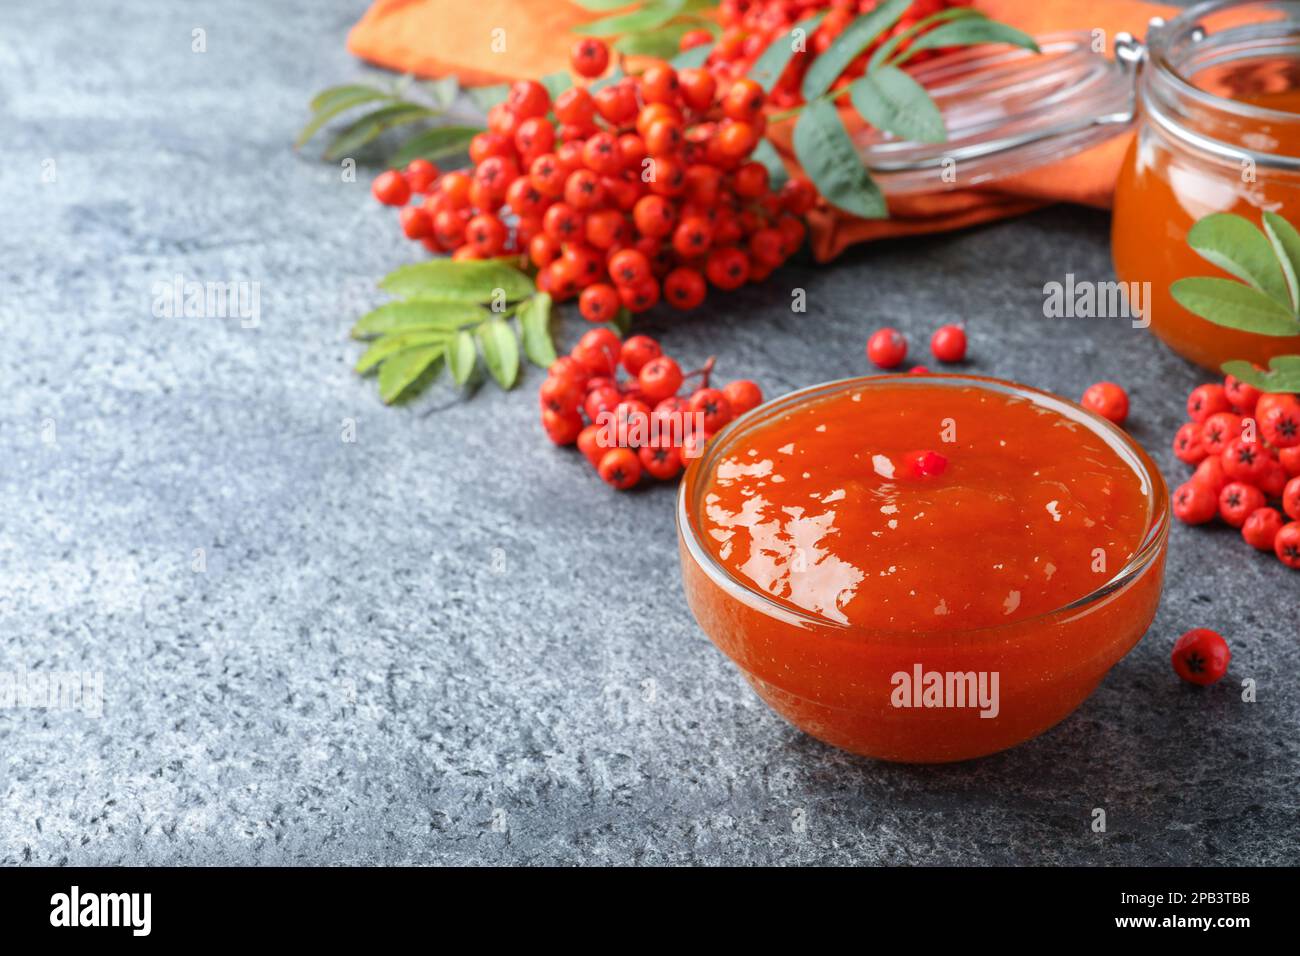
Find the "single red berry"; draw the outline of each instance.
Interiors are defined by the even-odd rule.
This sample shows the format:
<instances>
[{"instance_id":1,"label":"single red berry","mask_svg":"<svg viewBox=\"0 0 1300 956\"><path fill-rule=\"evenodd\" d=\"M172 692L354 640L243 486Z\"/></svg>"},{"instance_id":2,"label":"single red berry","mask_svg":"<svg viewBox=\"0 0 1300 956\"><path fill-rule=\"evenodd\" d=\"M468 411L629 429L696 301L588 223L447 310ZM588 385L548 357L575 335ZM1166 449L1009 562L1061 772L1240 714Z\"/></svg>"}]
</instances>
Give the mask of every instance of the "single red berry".
<instances>
[{"instance_id":1,"label":"single red berry","mask_svg":"<svg viewBox=\"0 0 1300 956\"><path fill-rule=\"evenodd\" d=\"M544 153L534 158L529 167L529 178L536 189L544 195L556 199L563 194L566 179L568 173L556 154L552 153Z\"/></svg>"},{"instance_id":2,"label":"single red berry","mask_svg":"<svg viewBox=\"0 0 1300 956\"><path fill-rule=\"evenodd\" d=\"M695 391L688 400L688 408L691 413L702 416L701 420L706 434L714 434L727 424L734 416L728 399L722 390L714 388L702 388Z\"/></svg>"},{"instance_id":3,"label":"single red berry","mask_svg":"<svg viewBox=\"0 0 1300 956\"><path fill-rule=\"evenodd\" d=\"M710 30L702 28L696 28L687 31L682 35L678 42L679 51L684 51L713 42L713 34Z\"/></svg>"},{"instance_id":4,"label":"single red berry","mask_svg":"<svg viewBox=\"0 0 1300 956\"><path fill-rule=\"evenodd\" d=\"M624 369L631 375L636 376L647 362L662 355L662 350L657 340L645 335L634 335L625 340L622 344L621 353L621 363Z\"/></svg>"},{"instance_id":5,"label":"single red berry","mask_svg":"<svg viewBox=\"0 0 1300 956\"><path fill-rule=\"evenodd\" d=\"M648 104L658 103L671 104L675 102L679 91L679 81L675 70L666 63L658 62L647 67L638 79L642 99Z\"/></svg>"},{"instance_id":6,"label":"single red berry","mask_svg":"<svg viewBox=\"0 0 1300 956\"><path fill-rule=\"evenodd\" d=\"M588 214L585 222L584 233L587 243L597 249L607 250L623 244L628 236L627 226L623 215L617 209L598 209Z\"/></svg>"},{"instance_id":7,"label":"single red berry","mask_svg":"<svg viewBox=\"0 0 1300 956\"><path fill-rule=\"evenodd\" d=\"M581 416L576 412L567 413L557 412L550 409L544 409L542 413L542 421L544 429L551 441L558 445L570 445L575 443L584 426Z\"/></svg>"},{"instance_id":8,"label":"single red berry","mask_svg":"<svg viewBox=\"0 0 1300 956\"><path fill-rule=\"evenodd\" d=\"M673 233L672 244L674 249L683 259L692 259L703 255L707 252L712 241L712 228L707 219L702 216L684 216Z\"/></svg>"},{"instance_id":9,"label":"single red berry","mask_svg":"<svg viewBox=\"0 0 1300 956\"><path fill-rule=\"evenodd\" d=\"M729 291L739 288L748 280L750 272L749 258L744 252L734 247L726 247L713 249L706 258L705 273L709 282L719 289Z\"/></svg>"},{"instance_id":10,"label":"single red berry","mask_svg":"<svg viewBox=\"0 0 1300 956\"><path fill-rule=\"evenodd\" d=\"M670 305L681 310L689 310L697 307L704 301L707 291L705 280L697 270L687 267L679 267L668 273L664 280L663 287L664 296Z\"/></svg>"},{"instance_id":11,"label":"single red berry","mask_svg":"<svg viewBox=\"0 0 1300 956\"><path fill-rule=\"evenodd\" d=\"M588 424L580 433L576 441L579 450L594 468L598 468L602 457L613 445L608 443L606 427L596 424Z\"/></svg>"},{"instance_id":12,"label":"single red berry","mask_svg":"<svg viewBox=\"0 0 1300 956\"><path fill-rule=\"evenodd\" d=\"M672 156L651 157L645 161L646 167L642 172L643 179L648 176L647 184L651 192L666 197L677 197L684 191L686 183L684 163Z\"/></svg>"},{"instance_id":13,"label":"single red berry","mask_svg":"<svg viewBox=\"0 0 1300 956\"><path fill-rule=\"evenodd\" d=\"M1288 476L1300 476L1300 446L1294 446L1292 447L1279 449L1278 454L1279 462L1283 467Z\"/></svg>"},{"instance_id":14,"label":"single red berry","mask_svg":"<svg viewBox=\"0 0 1300 956\"><path fill-rule=\"evenodd\" d=\"M593 97L597 112L605 120L613 126L623 126L635 116L638 108L635 84L628 82L618 82L602 87Z\"/></svg>"},{"instance_id":15,"label":"single red berry","mask_svg":"<svg viewBox=\"0 0 1300 956\"><path fill-rule=\"evenodd\" d=\"M543 269L554 261L559 255L561 251L560 244L555 239L543 232L533 237L529 243L529 258L536 267Z\"/></svg>"},{"instance_id":16,"label":"single red berry","mask_svg":"<svg viewBox=\"0 0 1300 956\"><path fill-rule=\"evenodd\" d=\"M413 240L426 238L433 235L433 223L427 211L420 207L408 206L401 209L399 215L399 222L406 237Z\"/></svg>"},{"instance_id":17,"label":"single red berry","mask_svg":"<svg viewBox=\"0 0 1300 956\"><path fill-rule=\"evenodd\" d=\"M931 478L940 476L946 471L948 464L948 459L943 455L931 450L909 452L903 456L904 468L912 476L918 478Z\"/></svg>"},{"instance_id":18,"label":"single red berry","mask_svg":"<svg viewBox=\"0 0 1300 956\"><path fill-rule=\"evenodd\" d=\"M567 379L573 382L586 393L590 375L587 369L570 356L559 356L548 368L548 376L556 378Z\"/></svg>"},{"instance_id":19,"label":"single red berry","mask_svg":"<svg viewBox=\"0 0 1300 956\"><path fill-rule=\"evenodd\" d=\"M579 75L588 78L600 76L608 66L610 55L608 46L601 40L591 37L580 38L571 48L570 53L571 68Z\"/></svg>"},{"instance_id":20,"label":"single red berry","mask_svg":"<svg viewBox=\"0 0 1300 956\"><path fill-rule=\"evenodd\" d=\"M1219 514L1228 525L1235 528L1240 528L1252 513L1266 504L1265 496L1258 488L1237 481L1233 481L1224 486L1219 495Z\"/></svg>"},{"instance_id":21,"label":"single red berry","mask_svg":"<svg viewBox=\"0 0 1300 956\"><path fill-rule=\"evenodd\" d=\"M541 216L548 204L548 199L538 190L530 177L520 176L512 181L506 192L505 198L506 202L515 213L521 217L532 217Z\"/></svg>"},{"instance_id":22,"label":"single red berry","mask_svg":"<svg viewBox=\"0 0 1300 956\"><path fill-rule=\"evenodd\" d=\"M504 247L508 234L508 229L496 214L484 213L470 219L466 226L467 241L477 254L485 258L495 256L501 252Z\"/></svg>"},{"instance_id":23,"label":"single red berry","mask_svg":"<svg viewBox=\"0 0 1300 956\"><path fill-rule=\"evenodd\" d=\"M521 122L514 133L514 144L527 166L538 157L551 151L555 141L554 128L544 116L542 117L532 117Z\"/></svg>"},{"instance_id":24,"label":"single red berry","mask_svg":"<svg viewBox=\"0 0 1300 956\"><path fill-rule=\"evenodd\" d=\"M1126 420L1129 410L1129 399L1124 390L1114 382L1101 382L1090 386L1084 393L1080 404L1117 425L1121 424Z\"/></svg>"},{"instance_id":25,"label":"single red berry","mask_svg":"<svg viewBox=\"0 0 1300 956\"><path fill-rule=\"evenodd\" d=\"M682 462L680 452L670 445L651 444L639 448L637 452L638 457L646 473L659 480L671 480L679 475L682 470Z\"/></svg>"},{"instance_id":26,"label":"single red berry","mask_svg":"<svg viewBox=\"0 0 1300 956\"><path fill-rule=\"evenodd\" d=\"M616 386L611 384L595 388L588 392L583 404L583 409L590 421L598 423L602 414L613 413L622 399L622 395Z\"/></svg>"},{"instance_id":27,"label":"single red berry","mask_svg":"<svg viewBox=\"0 0 1300 956\"><path fill-rule=\"evenodd\" d=\"M1219 681L1226 673L1231 657L1230 649L1221 635L1209 629L1197 628L1184 633L1175 643L1171 655L1173 668L1180 678L1192 684L1207 686Z\"/></svg>"},{"instance_id":28,"label":"single red berry","mask_svg":"<svg viewBox=\"0 0 1300 956\"><path fill-rule=\"evenodd\" d=\"M1256 408L1256 417L1259 424L1259 430L1264 439L1277 448L1288 448L1300 445L1300 399L1293 394L1261 396ZM1265 398L1270 399L1268 403L1263 402Z\"/></svg>"},{"instance_id":29,"label":"single red berry","mask_svg":"<svg viewBox=\"0 0 1300 956\"><path fill-rule=\"evenodd\" d=\"M1205 486L1217 496L1229 482L1223 470L1221 456L1210 456L1203 459L1192 474L1190 480Z\"/></svg>"},{"instance_id":30,"label":"single red berry","mask_svg":"<svg viewBox=\"0 0 1300 956\"><path fill-rule=\"evenodd\" d=\"M712 106L716 89L716 80L712 73L703 68L685 68L678 71L678 79L681 96L688 107L699 112L706 111ZM689 31L691 33L708 31Z\"/></svg>"},{"instance_id":31,"label":"single red berry","mask_svg":"<svg viewBox=\"0 0 1300 956\"><path fill-rule=\"evenodd\" d=\"M666 199L657 195L647 195L638 199L633 209L633 220L638 232L643 236L652 237L661 237L666 235L672 230L675 218L672 207Z\"/></svg>"},{"instance_id":32,"label":"single red berry","mask_svg":"<svg viewBox=\"0 0 1300 956\"><path fill-rule=\"evenodd\" d=\"M788 212L801 216L810 210L817 197L816 191L809 180L800 176L796 176L789 179L781 188L779 196L783 206Z\"/></svg>"},{"instance_id":33,"label":"single red berry","mask_svg":"<svg viewBox=\"0 0 1300 956\"><path fill-rule=\"evenodd\" d=\"M378 201L386 205L399 206L405 205L411 194L411 189L406 179L401 172L394 170L389 170L378 175L372 183L372 193Z\"/></svg>"},{"instance_id":34,"label":"single red berry","mask_svg":"<svg viewBox=\"0 0 1300 956\"><path fill-rule=\"evenodd\" d=\"M1243 416L1252 414L1255 410L1257 402L1262 393L1258 388L1241 381L1229 374L1225 379L1224 390L1233 411Z\"/></svg>"},{"instance_id":35,"label":"single red berry","mask_svg":"<svg viewBox=\"0 0 1300 956\"><path fill-rule=\"evenodd\" d=\"M582 127L590 126L595 117L595 103L587 90L581 87L571 87L558 95L554 103L554 113L561 123Z\"/></svg>"},{"instance_id":36,"label":"single red berry","mask_svg":"<svg viewBox=\"0 0 1300 956\"><path fill-rule=\"evenodd\" d=\"M766 94L760 83L748 78L740 78L732 85L723 99L722 104L724 115L731 119L746 122L752 122L759 116L766 101Z\"/></svg>"},{"instance_id":37,"label":"single red berry","mask_svg":"<svg viewBox=\"0 0 1300 956\"><path fill-rule=\"evenodd\" d=\"M733 414L737 417L762 404L763 396L760 388L753 382L749 380L737 380L724 385L723 392L731 406Z\"/></svg>"},{"instance_id":38,"label":"single red berry","mask_svg":"<svg viewBox=\"0 0 1300 956\"><path fill-rule=\"evenodd\" d=\"M656 157L665 157L679 152L684 139L684 131L680 122L671 118L657 119L647 127L643 140L647 154Z\"/></svg>"},{"instance_id":39,"label":"single red berry","mask_svg":"<svg viewBox=\"0 0 1300 956\"><path fill-rule=\"evenodd\" d=\"M585 396L584 390L574 378L548 375L539 388L539 397L543 407L562 414L568 414L577 411Z\"/></svg>"},{"instance_id":40,"label":"single red berry","mask_svg":"<svg viewBox=\"0 0 1300 956\"><path fill-rule=\"evenodd\" d=\"M637 314L647 311L659 302L661 295L660 283L654 277L649 277L630 284L619 284L618 293L623 304L630 312Z\"/></svg>"},{"instance_id":41,"label":"single red berry","mask_svg":"<svg viewBox=\"0 0 1300 956\"><path fill-rule=\"evenodd\" d=\"M475 135L471 140L468 148L468 152L472 163L476 165L493 156L511 157L514 153L514 148L511 139L499 133L493 132L483 132Z\"/></svg>"},{"instance_id":42,"label":"single red berry","mask_svg":"<svg viewBox=\"0 0 1300 956\"><path fill-rule=\"evenodd\" d=\"M1189 417L1195 422L1202 422L1211 415L1230 410L1231 406L1224 387L1216 384L1206 384L1197 387L1190 392L1187 402L1187 409Z\"/></svg>"},{"instance_id":43,"label":"single red berry","mask_svg":"<svg viewBox=\"0 0 1300 956\"><path fill-rule=\"evenodd\" d=\"M1258 442L1247 442L1240 438L1233 438L1221 453L1224 473L1230 481L1238 481L1254 486L1258 486L1269 470L1271 460L1265 448Z\"/></svg>"},{"instance_id":44,"label":"single red berry","mask_svg":"<svg viewBox=\"0 0 1300 956\"><path fill-rule=\"evenodd\" d=\"M1292 521L1282 526L1278 531L1274 540L1274 552L1282 563L1291 569L1300 569L1300 521Z\"/></svg>"},{"instance_id":45,"label":"single red berry","mask_svg":"<svg viewBox=\"0 0 1300 956\"><path fill-rule=\"evenodd\" d=\"M749 248L753 262L760 268L773 268L785 259L785 248L784 239L779 229L771 227L764 227L754 232L750 238Z\"/></svg>"},{"instance_id":46,"label":"single red berry","mask_svg":"<svg viewBox=\"0 0 1300 956\"><path fill-rule=\"evenodd\" d=\"M1189 481L1176 489L1173 496L1173 509L1177 518L1187 524L1203 524L1213 519L1218 511L1218 496L1204 485Z\"/></svg>"},{"instance_id":47,"label":"single red berry","mask_svg":"<svg viewBox=\"0 0 1300 956\"><path fill-rule=\"evenodd\" d=\"M1221 454L1231 441L1239 437L1242 432L1243 421L1242 417L1230 412L1221 412L1209 416L1201 425L1200 442L1206 454L1215 455Z\"/></svg>"},{"instance_id":48,"label":"single red berry","mask_svg":"<svg viewBox=\"0 0 1300 956\"><path fill-rule=\"evenodd\" d=\"M512 84L506 98L506 106L521 120L532 118L545 117L550 108L550 94L543 84L534 80L521 80Z\"/></svg>"},{"instance_id":49,"label":"single red berry","mask_svg":"<svg viewBox=\"0 0 1300 956\"><path fill-rule=\"evenodd\" d=\"M566 179L564 191L564 201L574 209L584 211L600 205L604 199L604 190L597 173L589 169L583 168L570 173Z\"/></svg>"},{"instance_id":50,"label":"single red berry","mask_svg":"<svg viewBox=\"0 0 1300 956\"><path fill-rule=\"evenodd\" d=\"M754 126L748 122L728 120L721 125L713 142L722 160L736 160L748 155L758 143L759 135Z\"/></svg>"},{"instance_id":51,"label":"single red berry","mask_svg":"<svg viewBox=\"0 0 1300 956\"><path fill-rule=\"evenodd\" d=\"M543 217L543 228L546 235L561 243L566 243L574 241L584 234L584 223L582 215L573 207L563 202L557 202L548 208Z\"/></svg>"},{"instance_id":52,"label":"single red berry","mask_svg":"<svg viewBox=\"0 0 1300 956\"><path fill-rule=\"evenodd\" d=\"M1173 444L1174 453L1180 460L1190 464L1195 464L1205 459L1208 454L1202 443L1202 426L1193 422L1189 422L1181 426L1175 436Z\"/></svg>"},{"instance_id":53,"label":"single red berry","mask_svg":"<svg viewBox=\"0 0 1300 956\"><path fill-rule=\"evenodd\" d=\"M761 197L769 193L770 175L767 168L759 162L752 161L742 164L732 176L735 194L743 198L753 199Z\"/></svg>"},{"instance_id":54,"label":"single red berry","mask_svg":"<svg viewBox=\"0 0 1300 956\"><path fill-rule=\"evenodd\" d=\"M1273 551L1276 537L1286 521L1276 509L1269 507L1263 507L1250 514L1242 526L1242 535L1247 544L1260 551Z\"/></svg>"},{"instance_id":55,"label":"single red berry","mask_svg":"<svg viewBox=\"0 0 1300 956\"><path fill-rule=\"evenodd\" d=\"M938 361L946 363L956 363L965 360L967 348L967 338L963 325L948 324L941 327L931 336L930 345L932 353Z\"/></svg>"},{"instance_id":56,"label":"single red berry","mask_svg":"<svg viewBox=\"0 0 1300 956\"><path fill-rule=\"evenodd\" d=\"M571 355L593 375L610 376L615 372L621 350L621 341L617 335L607 328L595 328L585 333L571 351Z\"/></svg>"},{"instance_id":57,"label":"single red berry","mask_svg":"<svg viewBox=\"0 0 1300 956\"><path fill-rule=\"evenodd\" d=\"M1283 509L1288 516L1294 520L1300 520L1300 477L1290 478L1284 487L1281 497Z\"/></svg>"},{"instance_id":58,"label":"single red berry","mask_svg":"<svg viewBox=\"0 0 1300 956\"><path fill-rule=\"evenodd\" d=\"M609 260L609 273L618 285L633 285L652 277L650 263L645 254L636 249L623 249L615 253Z\"/></svg>"},{"instance_id":59,"label":"single red berry","mask_svg":"<svg viewBox=\"0 0 1300 956\"><path fill-rule=\"evenodd\" d=\"M405 174L407 182L413 192L426 193L433 187L439 175L439 168L426 158L416 158L406 165Z\"/></svg>"},{"instance_id":60,"label":"single red berry","mask_svg":"<svg viewBox=\"0 0 1300 956\"><path fill-rule=\"evenodd\" d=\"M878 330L871 335L866 346L867 357L879 368L890 369L898 367L905 359L908 348L906 338L896 329L887 327Z\"/></svg>"},{"instance_id":61,"label":"single red berry","mask_svg":"<svg viewBox=\"0 0 1300 956\"><path fill-rule=\"evenodd\" d=\"M683 375L677 362L670 357L661 355L647 362L640 370L637 377L641 392L652 402L657 402L676 394L683 381Z\"/></svg>"},{"instance_id":62,"label":"single red berry","mask_svg":"<svg viewBox=\"0 0 1300 956\"><path fill-rule=\"evenodd\" d=\"M615 448L608 451L601 457L598 469L601 478L607 483L620 490L626 490L637 484L641 477L643 469L640 460L635 452L627 448Z\"/></svg>"},{"instance_id":63,"label":"single red berry","mask_svg":"<svg viewBox=\"0 0 1300 956\"><path fill-rule=\"evenodd\" d=\"M609 322L617 316L620 306L618 290L608 283L595 283L583 290L579 298L579 309L584 318L592 322Z\"/></svg>"},{"instance_id":64,"label":"single red berry","mask_svg":"<svg viewBox=\"0 0 1300 956\"><path fill-rule=\"evenodd\" d=\"M1265 497L1271 500L1282 498L1288 481L1286 470L1274 455L1270 453L1268 467L1258 485L1260 491L1264 493Z\"/></svg>"},{"instance_id":65,"label":"single red berry","mask_svg":"<svg viewBox=\"0 0 1300 956\"><path fill-rule=\"evenodd\" d=\"M443 197L446 208L459 209L469 205L469 193L472 180L468 174L462 171L456 170L447 173L439 180L438 191L439 195Z\"/></svg>"}]
</instances>

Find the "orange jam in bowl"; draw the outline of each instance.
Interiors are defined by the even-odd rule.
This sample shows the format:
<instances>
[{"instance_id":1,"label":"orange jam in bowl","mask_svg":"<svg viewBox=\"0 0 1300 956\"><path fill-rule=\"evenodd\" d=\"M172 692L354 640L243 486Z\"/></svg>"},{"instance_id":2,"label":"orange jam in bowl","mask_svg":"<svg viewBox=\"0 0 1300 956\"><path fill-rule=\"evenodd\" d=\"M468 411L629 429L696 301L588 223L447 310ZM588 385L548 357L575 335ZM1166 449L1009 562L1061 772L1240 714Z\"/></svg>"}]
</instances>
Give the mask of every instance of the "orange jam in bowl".
<instances>
[{"instance_id":1,"label":"orange jam in bowl","mask_svg":"<svg viewBox=\"0 0 1300 956\"><path fill-rule=\"evenodd\" d=\"M893 376L854 379L806 389L756 409L719 433L687 471L678 499L678 530L685 594L699 625L771 707L801 729L837 747L877 758L910 762L954 761L996 752L1033 737L1069 715L1146 632L1158 605L1169 526L1167 490L1153 462L1124 432L1068 401L1011 383L966 376Z\"/></svg>"},{"instance_id":2,"label":"orange jam in bowl","mask_svg":"<svg viewBox=\"0 0 1300 956\"><path fill-rule=\"evenodd\" d=\"M1270 336L1219 326L1186 310L1170 295L1170 284L1181 278L1204 276L1231 278L1187 246L1187 233L1194 223L1212 213L1235 213L1260 226L1263 211L1275 212L1300 228L1300 3L1281 0L1262 2L1218 2L1191 8L1166 26L1153 29L1148 38L1148 55L1138 83L1138 132L1122 166L1114 198L1112 249L1116 273L1122 283L1149 283L1142 304L1152 331L1179 354L1207 368L1218 369L1224 361L1242 359L1264 366L1274 356L1300 353L1300 336Z\"/></svg>"}]
</instances>

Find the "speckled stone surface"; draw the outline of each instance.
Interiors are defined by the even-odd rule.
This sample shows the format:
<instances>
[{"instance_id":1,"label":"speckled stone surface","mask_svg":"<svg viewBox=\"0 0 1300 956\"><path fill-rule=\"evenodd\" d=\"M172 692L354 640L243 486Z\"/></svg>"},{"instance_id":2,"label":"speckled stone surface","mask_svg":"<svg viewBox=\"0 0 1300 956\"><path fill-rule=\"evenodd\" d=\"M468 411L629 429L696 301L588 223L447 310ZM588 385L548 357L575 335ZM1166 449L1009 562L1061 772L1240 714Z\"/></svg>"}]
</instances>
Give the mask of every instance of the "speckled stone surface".
<instances>
[{"instance_id":1,"label":"speckled stone surface","mask_svg":"<svg viewBox=\"0 0 1300 956\"><path fill-rule=\"evenodd\" d=\"M1043 737L1004 754L956 767L897 767L843 755L793 730L765 708L697 628L680 596L670 488L618 496L598 485L575 456L550 449L536 423L536 369L515 394L486 389L462 404L441 385L409 407L389 410L350 368L359 351L346 332L388 269L418 256L360 182L288 148L314 90L365 72L341 47L363 0L6 5L0 15L0 210L0 621L0 670L103 672L103 713L0 710L0 863L912 863L1254 864L1300 862L1299 576L1246 549L1231 531L1174 529L1164 605L1150 633L1077 713ZM1186 471L1167 450L1186 392L1203 377L1121 320L1048 320L1041 315L1044 282L1111 278L1105 214L1061 207L980 230L859 249L828 269L796 264L770 283L712 299L708 313L652 316L644 325L689 362L716 351L727 374L757 378L772 393L864 371L861 347L871 327L892 322L921 344L940 321L965 319L976 370L1075 395L1098 378L1131 385L1134 430L1174 481ZM180 275L201 281L259 282L261 320L154 317L153 285ZM1197 624L1223 630L1235 651L1230 679L1206 691L1177 682L1167 663L1173 637ZM789 310L793 287L807 289L807 314ZM1258 702L1240 701L1243 678L1258 682ZM191 52L193 29L206 30L207 52ZM1095 807L1106 809L1106 833L1090 829Z\"/></svg>"}]
</instances>

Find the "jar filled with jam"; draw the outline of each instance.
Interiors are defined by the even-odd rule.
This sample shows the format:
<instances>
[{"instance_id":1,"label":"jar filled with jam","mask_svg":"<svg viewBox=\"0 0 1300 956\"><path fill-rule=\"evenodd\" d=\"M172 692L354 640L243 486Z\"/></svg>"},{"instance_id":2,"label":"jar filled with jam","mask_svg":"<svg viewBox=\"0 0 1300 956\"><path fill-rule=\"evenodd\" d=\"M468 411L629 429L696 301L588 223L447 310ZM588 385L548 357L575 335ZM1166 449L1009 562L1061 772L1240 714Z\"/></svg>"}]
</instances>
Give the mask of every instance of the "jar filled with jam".
<instances>
[{"instance_id":1,"label":"jar filled with jam","mask_svg":"<svg viewBox=\"0 0 1300 956\"><path fill-rule=\"evenodd\" d=\"M1300 353L1300 336L1270 336L1219 326L1184 309L1169 293L1177 279L1195 276L1229 277L1188 246L1187 233L1195 222L1213 213L1236 213L1259 225L1263 211L1273 212L1300 225L1300 2L1237 2L1206 4L1148 33L1146 60L1139 74L1137 130L1116 186L1112 239L1115 269L1122 283L1149 283L1149 328L1175 351L1200 365L1217 369L1224 361L1241 359L1264 365L1274 356Z\"/></svg>"},{"instance_id":2,"label":"jar filled with jam","mask_svg":"<svg viewBox=\"0 0 1300 956\"><path fill-rule=\"evenodd\" d=\"M1214 213L1236 213L1259 227L1263 212L1276 213L1300 229L1300 0L1217 0L1191 7L1169 21L1152 19L1144 42L1125 34L1064 33L1038 37L1040 52L991 47L967 49L926 63L915 75L942 111L949 137L942 144L906 143L869 129L858 135L859 153L887 196L976 188L1049 164L1132 130L1132 140L1117 181L1113 205L1112 247L1115 271L1129 298L1129 311L1179 355L1214 370L1227 360L1247 360L1263 366L1274 356L1300 354L1300 335L1265 335L1221 326L1190 312L1177 302L1169 289L1177 280L1204 276L1231 278L1188 246L1188 232L1196 222Z\"/></svg>"}]
</instances>

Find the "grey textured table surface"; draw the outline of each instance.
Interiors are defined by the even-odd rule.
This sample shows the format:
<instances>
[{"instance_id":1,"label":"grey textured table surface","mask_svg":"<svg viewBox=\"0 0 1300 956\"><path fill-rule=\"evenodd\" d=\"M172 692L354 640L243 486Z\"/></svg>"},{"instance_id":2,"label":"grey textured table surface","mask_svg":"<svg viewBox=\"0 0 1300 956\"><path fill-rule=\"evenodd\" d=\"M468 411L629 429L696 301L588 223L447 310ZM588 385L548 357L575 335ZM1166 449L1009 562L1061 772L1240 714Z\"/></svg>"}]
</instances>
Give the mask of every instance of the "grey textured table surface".
<instances>
[{"instance_id":1,"label":"grey textured table surface","mask_svg":"<svg viewBox=\"0 0 1300 956\"><path fill-rule=\"evenodd\" d=\"M1297 574L1247 551L1232 532L1174 529L1163 608L1149 634L1077 713L1037 741L966 765L917 768L854 759L800 734L767 711L697 628L681 598L669 487L620 497L599 485L573 455L552 451L536 425L536 369L513 395L489 389L458 405L443 387L408 408L388 409L353 372L349 322L379 296L373 282L416 254L366 187L288 148L313 91L364 72L341 45L364 2L7 4L0 14L0 203L6 228L0 234L0 670L104 672L104 714L0 710L0 861L7 863L1263 863L1300 862ZM864 371L862 347L869 329L888 320L920 342L941 320L966 320L975 370L1075 395L1100 377L1131 385L1134 431L1171 477L1185 473L1167 449L1186 392L1203 377L1123 321L1043 319L1042 284L1059 279L1111 279L1105 214L1058 207L975 231L861 248L827 269L799 265L689 317L655 314L644 324L688 361L716 351L727 373L755 377L771 393ZM236 320L153 317L152 286L179 274L194 280L260 282L261 325L247 330ZM1167 663L1173 637L1198 624L1223 630L1235 652L1230 679L1206 691L1177 682ZM808 289L808 314L788 310L792 286ZM1244 677L1258 681L1258 703L1239 700ZM207 53L190 52L193 28L206 29ZM1107 810L1107 832L1090 830L1094 807ZM356 442L341 441L342 420L355 420Z\"/></svg>"}]
</instances>

